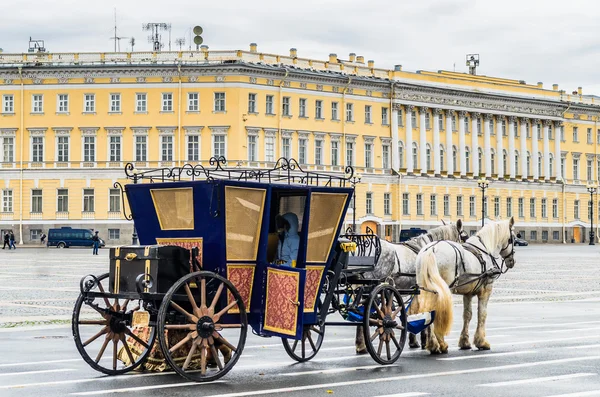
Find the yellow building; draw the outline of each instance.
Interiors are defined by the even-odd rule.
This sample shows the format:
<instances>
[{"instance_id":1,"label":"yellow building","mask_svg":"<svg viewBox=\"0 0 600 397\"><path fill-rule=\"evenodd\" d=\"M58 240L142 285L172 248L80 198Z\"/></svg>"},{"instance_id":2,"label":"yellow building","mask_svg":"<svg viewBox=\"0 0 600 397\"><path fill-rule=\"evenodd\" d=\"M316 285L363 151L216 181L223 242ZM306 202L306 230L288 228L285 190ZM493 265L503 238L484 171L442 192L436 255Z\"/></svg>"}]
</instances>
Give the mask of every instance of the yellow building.
<instances>
[{"instance_id":1,"label":"yellow building","mask_svg":"<svg viewBox=\"0 0 600 397\"><path fill-rule=\"evenodd\" d=\"M401 228L437 226L442 219L463 219L472 233L481 225L482 193L476 182L480 175L490 181L486 194L488 220L513 216L527 240L555 242L585 241L590 227L588 182L597 181L600 174L599 98L559 90L557 84L546 90L544 84L450 72L406 72L398 65L392 70L375 68L374 63L352 53L346 61L331 53L327 61L299 58L295 48L287 56L259 53L254 43L248 51L209 51L207 46L196 52L68 53L0 54L0 115L2 194L0 229L14 229L21 243L36 240L41 232L60 225L98 229L108 244L131 242L132 225L122 217L120 192L112 185L123 178L123 166L133 161L137 168L173 167L189 162L206 164L211 156L225 156L231 165L247 167L272 167L279 157L294 158L307 169L342 172L345 165L353 165L361 177L356 196L356 214L348 213L348 227L354 216L363 229L369 226L388 239L397 240ZM593 211L597 222L600 211Z\"/></svg>"}]
</instances>

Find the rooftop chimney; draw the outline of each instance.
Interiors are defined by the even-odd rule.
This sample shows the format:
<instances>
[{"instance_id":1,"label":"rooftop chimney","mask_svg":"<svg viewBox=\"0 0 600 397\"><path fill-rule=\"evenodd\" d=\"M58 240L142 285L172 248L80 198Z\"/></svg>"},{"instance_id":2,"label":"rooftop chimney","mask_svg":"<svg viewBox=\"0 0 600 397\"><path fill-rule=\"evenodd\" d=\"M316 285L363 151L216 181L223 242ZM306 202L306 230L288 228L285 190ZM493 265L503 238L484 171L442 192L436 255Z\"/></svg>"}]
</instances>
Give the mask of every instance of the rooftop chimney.
<instances>
[{"instance_id":1,"label":"rooftop chimney","mask_svg":"<svg viewBox=\"0 0 600 397\"><path fill-rule=\"evenodd\" d=\"M255 53L257 52L257 44L255 43L251 43L250 46L250 52Z\"/></svg>"},{"instance_id":2,"label":"rooftop chimney","mask_svg":"<svg viewBox=\"0 0 600 397\"><path fill-rule=\"evenodd\" d=\"M552 88L553 88L554 91L558 91L559 85L557 84L553 84Z\"/></svg>"},{"instance_id":3,"label":"rooftop chimney","mask_svg":"<svg viewBox=\"0 0 600 397\"><path fill-rule=\"evenodd\" d=\"M356 54L354 53L350 53L349 56L349 61L351 62L355 62L356 60Z\"/></svg>"},{"instance_id":4,"label":"rooftop chimney","mask_svg":"<svg viewBox=\"0 0 600 397\"><path fill-rule=\"evenodd\" d=\"M364 56L357 56L356 62L359 63L364 63Z\"/></svg>"},{"instance_id":5,"label":"rooftop chimney","mask_svg":"<svg viewBox=\"0 0 600 397\"><path fill-rule=\"evenodd\" d=\"M370 68L374 68L374 60L369 60L368 63L368 67Z\"/></svg>"},{"instance_id":6,"label":"rooftop chimney","mask_svg":"<svg viewBox=\"0 0 600 397\"><path fill-rule=\"evenodd\" d=\"M335 64L336 62L337 64L337 54L333 53L330 53L329 56L329 63Z\"/></svg>"},{"instance_id":7,"label":"rooftop chimney","mask_svg":"<svg viewBox=\"0 0 600 397\"><path fill-rule=\"evenodd\" d=\"M402 71L402 65L396 64L398 65L394 65L394 71Z\"/></svg>"},{"instance_id":8,"label":"rooftop chimney","mask_svg":"<svg viewBox=\"0 0 600 397\"><path fill-rule=\"evenodd\" d=\"M290 57L295 58L297 57L297 49L295 48L290 48Z\"/></svg>"}]
</instances>

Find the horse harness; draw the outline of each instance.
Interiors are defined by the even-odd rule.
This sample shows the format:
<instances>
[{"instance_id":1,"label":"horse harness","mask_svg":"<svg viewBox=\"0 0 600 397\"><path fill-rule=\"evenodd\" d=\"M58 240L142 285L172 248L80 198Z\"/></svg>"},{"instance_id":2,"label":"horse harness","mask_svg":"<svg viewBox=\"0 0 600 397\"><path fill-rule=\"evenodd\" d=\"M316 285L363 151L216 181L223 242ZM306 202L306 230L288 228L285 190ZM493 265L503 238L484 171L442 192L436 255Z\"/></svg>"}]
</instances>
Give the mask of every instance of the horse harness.
<instances>
[{"instance_id":1,"label":"horse harness","mask_svg":"<svg viewBox=\"0 0 600 397\"><path fill-rule=\"evenodd\" d=\"M422 247L412 243L412 239L398 244L404 246L411 251L416 255L418 255ZM416 278L416 273L403 273L401 270L401 262L397 252L395 252L396 259L398 263L398 267L399 271L393 275L395 276L406 277ZM434 241L432 236L428 234L424 234L426 235L418 236L429 240L426 244Z\"/></svg>"}]
</instances>

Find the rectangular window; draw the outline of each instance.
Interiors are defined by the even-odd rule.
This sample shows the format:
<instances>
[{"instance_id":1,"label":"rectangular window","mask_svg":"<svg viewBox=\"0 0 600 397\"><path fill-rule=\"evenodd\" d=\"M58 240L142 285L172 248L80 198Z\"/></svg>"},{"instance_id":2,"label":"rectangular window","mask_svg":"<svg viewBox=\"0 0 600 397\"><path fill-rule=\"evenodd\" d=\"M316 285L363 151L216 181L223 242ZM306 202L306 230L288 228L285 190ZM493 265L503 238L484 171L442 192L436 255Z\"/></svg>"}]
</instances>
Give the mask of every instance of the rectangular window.
<instances>
[{"instance_id":1,"label":"rectangular window","mask_svg":"<svg viewBox=\"0 0 600 397\"><path fill-rule=\"evenodd\" d=\"M249 135L248 138L248 161L257 161L257 139L258 137L254 135Z\"/></svg>"},{"instance_id":2,"label":"rectangular window","mask_svg":"<svg viewBox=\"0 0 600 397\"><path fill-rule=\"evenodd\" d=\"M93 136L85 136L84 139L83 146L84 152L83 161L86 162L94 162L95 160L95 137Z\"/></svg>"},{"instance_id":3,"label":"rectangular window","mask_svg":"<svg viewBox=\"0 0 600 397\"><path fill-rule=\"evenodd\" d=\"M455 114L452 114L451 120L452 126L452 130L455 131L457 130L457 119Z\"/></svg>"},{"instance_id":4,"label":"rectangular window","mask_svg":"<svg viewBox=\"0 0 600 397\"><path fill-rule=\"evenodd\" d=\"M30 229L30 240L35 241L35 240L39 240L42 234L43 233L41 229Z\"/></svg>"},{"instance_id":5,"label":"rectangular window","mask_svg":"<svg viewBox=\"0 0 600 397\"><path fill-rule=\"evenodd\" d=\"M469 199L469 209L470 217L476 217L476 207L475 196L470 196Z\"/></svg>"},{"instance_id":6,"label":"rectangular window","mask_svg":"<svg viewBox=\"0 0 600 397\"><path fill-rule=\"evenodd\" d=\"M354 120L353 115L353 104L351 103L347 103L346 106L346 121L352 122Z\"/></svg>"},{"instance_id":7,"label":"rectangular window","mask_svg":"<svg viewBox=\"0 0 600 397\"><path fill-rule=\"evenodd\" d=\"M3 140L3 162L13 162L14 160L14 137L4 137Z\"/></svg>"},{"instance_id":8,"label":"rectangular window","mask_svg":"<svg viewBox=\"0 0 600 397\"><path fill-rule=\"evenodd\" d=\"M275 161L275 137L273 136L266 136L265 139L265 160L271 162Z\"/></svg>"},{"instance_id":9,"label":"rectangular window","mask_svg":"<svg viewBox=\"0 0 600 397\"><path fill-rule=\"evenodd\" d=\"M173 136L168 135L170 136L161 136L161 161L173 161Z\"/></svg>"},{"instance_id":10,"label":"rectangular window","mask_svg":"<svg viewBox=\"0 0 600 397\"><path fill-rule=\"evenodd\" d=\"M436 195L432 194L430 196L430 215L433 216L437 215L437 200Z\"/></svg>"},{"instance_id":11,"label":"rectangular window","mask_svg":"<svg viewBox=\"0 0 600 397\"><path fill-rule=\"evenodd\" d=\"M188 157L188 161L199 161L200 140L200 136L196 135L190 135L187 137L188 141L187 147Z\"/></svg>"},{"instance_id":12,"label":"rectangular window","mask_svg":"<svg viewBox=\"0 0 600 397\"><path fill-rule=\"evenodd\" d=\"M282 138L282 156L287 159L290 159L291 157L291 139L289 138Z\"/></svg>"},{"instance_id":13,"label":"rectangular window","mask_svg":"<svg viewBox=\"0 0 600 397\"><path fill-rule=\"evenodd\" d=\"M382 165L383 169L389 169L390 167L390 158L389 160L390 154L390 146L388 145L383 145L382 148Z\"/></svg>"},{"instance_id":14,"label":"rectangular window","mask_svg":"<svg viewBox=\"0 0 600 397\"><path fill-rule=\"evenodd\" d=\"M573 178L574 180L578 180L579 178L579 174L578 170L579 160L577 159L573 159Z\"/></svg>"},{"instance_id":15,"label":"rectangular window","mask_svg":"<svg viewBox=\"0 0 600 397\"><path fill-rule=\"evenodd\" d=\"M456 200L457 212L457 216L463 216L463 196L457 196Z\"/></svg>"},{"instance_id":16,"label":"rectangular window","mask_svg":"<svg viewBox=\"0 0 600 397\"><path fill-rule=\"evenodd\" d=\"M43 95L39 94L36 94L32 95L32 113L43 113Z\"/></svg>"},{"instance_id":17,"label":"rectangular window","mask_svg":"<svg viewBox=\"0 0 600 397\"><path fill-rule=\"evenodd\" d=\"M274 115L273 104L274 99L273 95L267 95L266 98L266 114L272 115L273 113Z\"/></svg>"},{"instance_id":18,"label":"rectangular window","mask_svg":"<svg viewBox=\"0 0 600 397\"><path fill-rule=\"evenodd\" d=\"M559 240L560 238L560 232L558 231L553 231L553 240Z\"/></svg>"},{"instance_id":19,"label":"rectangular window","mask_svg":"<svg viewBox=\"0 0 600 397\"><path fill-rule=\"evenodd\" d=\"M225 112L226 110L226 97L224 92L215 92L214 95L214 111L217 112Z\"/></svg>"},{"instance_id":20,"label":"rectangular window","mask_svg":"<svg viewBox=\"0 0 600 397\"><path fill-rule=\"evenodd\" d=\"M506 200L506 215L507 217L511 217L513 216L512 205L512 197L507 197Z\"/></svg>"},{"instance_id":21,"label":"rectangular window","mask_svg":"<svg viewBox=\"0 0 600 397\"><path fill-rule=\"evenodd\" d=\"M248 96L248 113L253 114L253 113L257 113L256 102L256 94L254 93L250 93Z\"/></svg>"},{"instance_id":22,"label":"rectangular window","mask_svg":"<svg viewBox=\"0 0 600 397\"><path fill-rule=\"evenodd\" d=\"M371 192L367 192L366 195L366 213L369 214L373 214L372 198L372 194Z\"/></svg>"},{"instance_id":23,"label":"rectangular window","mask_svg":"<svg viewBox=\"0 0 600 397\"><path fill-rule=\"evenodd\" d=\"M84 189L83 192L83 211L86 212L94 212L94 190L92 189Z\"/></svg>"},{"instance_id":24,"label":"rectangular window","mask_svg":"<svg viewBox=\"0 0 600 397\"><path fill-rule=\"evenodd\" d=\"M338 106L338 102L332 102L331 107L332 112L331 116L332 120L339 120Z\"/></svg>"},{"instance_id":25,"label":"rectangular window","mask_svg":"<svg viewBox=\"0 0 600 397\"><path fill-rule=\"evenodd\" d=\"M371 110L372 109L371 105L365 105L365 123L370 124L372 123L372 119Z\"/></svg>"},{"instance_id":26,"label":"rectangular window","mask_svg":"<svg viewBox=\"0 0 600 397\"><path fill-rule=\"evenodd\" d=\"M306 101L308 101L304 98L300 98L299 101L299 117L307 117L306 112Z\"/></svg>"},{"instance_id":27,"label":"rectangular window","mask_svg":"<svg viewBox=\"0 0 600 397\"><path fill-rule=\"evenodd\" d=\"M68 113L69 111L69 98L68 94L58 94L57 108L57 112L60 113Z\"/></svg>"},{"instance_id":28,"label":"rectangular window","mask_svg":"<svg viewBox=\"0 0 600 397\"><path fill-rule=\"evenodd\" d=\"M165 112L172 112L173 110L173 97L172 93L163 93L162 96L162 111Z\"/></svg>"},{"instance_id":29,"label":"rectangular window","mask_svg":"<svg viewBox=\"0 0 600 397\"><path fill-rule=\"evenodd\" d=\"M31 192L32 201L31 202L31 212L34 213L42 213L43 206L42 205L43 202L42 191L41 189L33 189Z\"/></svg>"},{"instance_id":30,"label":"rectangular window","mask_svg":"<svg viewBox=\"0 0 600 397\"><path fill-rule=\"evenodd\" d=\"M384 193L384 215L391 215L391 194L389 193Z\"/></svg>"},{"instance_id":31,"label":"rectangular window","mask_svg":"<svg viewBox=\"0 0 600 397\"><path fill-rule=\"evenodd\" d=\"M560 165L561 163L561 175L563 179L566 178L566 170L565 168L566 160L565 158L561 158Z\"/></svg>"},{"instance_id":32,"label":"rectangular window","mask_svg":"<svg viewBox=\"0 0 600 397\"><path fill-rule=\"evenodd\" d=\"M494 200L494 217L498 218L500 215L500 197L495 197Z\"/></svg>"},{"instance_id":33,"label":"rectangular window","mask_svg":"<svg viewBox=\"0 0 600 397\"><path fill-rule=\"evenodd\" d=\"M119 189L109 189L109 212L120 212L121 210L121 193Z\"/></svg>"},{"instance_id":34,"label":"rectangular window","mask_svg":"<svg viewBox=\"0 0 600 397\"><path fill-rule=\"evenodd\" d=\"M5 212L9 212L9 213L13 212L13 193L11 189L4 189L3 192L3 200L2 211Z\"/></svg>"},{"instance_id":35,"label":"rectangular window","mask_svg":"<svg viewBox=\"0 0 600 397\"><path fill-rule=\"evenodd\" d=\"M416 201L417 211L417 215L423 215L423 195L419 193L419 194L416 195Z\"/></svg>"},{"instance_id":36,"label":"rectangular window","mask_svg":"<svg viewBox=\"0 0 600 397\"><path fill-rule=\"evenodd\" d=\"M409 215L409 207L410 209L409 202L409 193L403 193L402 196L402 214L405 215Z\"/></svg>"},{"instance_id":37,"label":"rectangular window","mask_svg":"<svg viewBox=\"0 0 600 397\"><path fill-rule=\"evenodd\" d=\"M68 212L68 189L58 189L57 192L57 212Z\"/></svg>"},{"instance_id":38,"label":"rectangular window","mask_svg":"<svg viewBox=\"0 0 600 397\"><path fill-rule=\"evenodd\" d=\"M501 127L502 132L502 136L507 136L507 129L506 120L502 120Z\"/></svg>"},{"instance_id":39,"label":"rectangular window","mask_svg":"<svg viewBox=\"0 0 600 397\"><path fill-rule=\"evenodd\" d=\"M592 144L593 143L592 128L587 128L587 142L588 144Z\"/></svg>"},{"instance_id":40,"label":"rectangular window","mask_svg":"<svg viewBox=\"0 0 600 397\"><path fill-rule=\"evenodd\" d=\"M427 111L425 111L425 126L427 130L431 129L431 117L429 112Z\"/></svg>"},{"instance_id":41,"label":"rectangular window","mask_svg":"<svg viewBox=\"0 0 600 397\"><path fill-rule=\"evenodd\" d=\"M558 198L557 200L556 198L552 200L552 212L553 218L558 218Z\"/></svg>"},{"instance_id":42,"label":"rectangular window","mask_svg":"<svg viewBox=\"0 0 600 397\"><path fill-rule=\"evenodd\" d=\"M108 239L111 240L119 240L120 238L120 229L108 229Z\"/></svg>"},{"instance_id":43,"label":"rectangular window","mask_svg":"<svg viewBox=\"0 0 600 397\"><path fill-rule=\"evenodd\" d=\"M518 200L518 214L519 218L524 218L524 199L523 197L519 197Z\"/></svg>"},{"instance_id":44,"label":"rectangular window","mask_svg":"<svg viewBox=\"0 0 600 397\"><path fill-rule=\"evenodd\" d=\"M416 113L417 112L413 111L411 113L411 124L413 129L416 128L417 128L417 120Z\"/></svg>"},{"instance_id":45,"label":"rectangular window","mask_svg":"<svg viewBox=\"0 0 600 397\"><path fill-rule=\"evenodd\" d=\"M84 112L87 113L91 113L95 112L95 94L85 94L84 97Z\"/></svg>"},{"instance_id":46,"label":"rectangular window","mask_svg":"<svg viewBox=\"0 0 600 397\"><path fill-rule=\"evenodd\" d=\"M537 239L537 231L531 231L530 234L530 238L532 241L536 241Z\"/></svg>"},{"instance_id":47,"label":"rectangular window","mask_svg":"<svg viewBox=\"0 0 600 397\"><path fill-rule=\"evenodd\" d=\"M593 164L592 160L587 160L587 179L588 181L592 181L593 179Z\"/></svg>"},{"instance_id":48,"label":"rectangular window","mask_svg":"<svg viewBox=\"0 0 600 397\"><path fill-rule=\"evenodd\" d=\"M317 165L321 165L323 161L322 157L323 141L324 140L316 139L315 142L315 164Z\"/></svg>"},{"instance_id":49,"label":"rectangular window","mask_svg":"<svg viewBox=\"0 0 600 397\"><path fill-rule=\"evenodd\" d=\"M450 216L450 196L448 195L444 195L443 198L443 206L444 216Z\"/></svg>"},{"instance_id":50,"label":"rectangular window","mask_svg":"<svg viewBox=\"0 0 600 397\"><path fill-rule=\"evenodd\" d=\"M307 140L302 138L298 140L298 160L300 164L306 164L307 162L306 154L307 146Z\"/></svg>"},{"instance_id":51,"label":"rectangular window","mask_svg":"<svg viewBox=\"0 0 600 397\"><path fill-rule=\"evenodd\" d=\"M365 146L365 167L368 168L372 168L373 165L372 160L372 144L368 143L366 143Z\"/></svg>"},{"instance_id":52,"label":"rectangular window","mask_svg":"<svg viewBox=\"0 0 600 397\"><path fill-rule=\"evenodd\" d=\"M290 97L283 97L282 100L282 112L283 116L289 116L291 115L290 106Z\"/></svg>"},{"instance_id":53,"label":"rectangular window","mask_svg":"<svg viewBox=\"0 0 600 397\"><path fill-rule=\"evenodd\" d=\"M547 218L547 200L546 198L542 198L541 201L541 214L542 218Z\"/></svg>"},{"instance_id":54,"label":"rectangular window","mask_svg":"<svg viewBox=\"0 0 600 397\"><path fill-rule=\"evenodd\" d=\"M389 111L388 107L382 107L382 117L381 121L382 125L389 125Z\"/></svg>"},{"instance_id":55,"label":"rectangular window","mask_svg":"<svg viewBox=\"0 0 600 397\"><path fill-rule=\"evenodd\" d=\"M484 216L487 217L488 217L488 198L486 195L483 200L484 212Z\"/></svg>"},{"instance_id":56,"label":"rectangular window","mask_svg":"<svg viewBox=\"0 0 600 397\"><path fill-rule=\"evenodd\" d=\"M573 142L578 142L578 127L573 127Z\"/></svg>"},{"instance_id":57,"label":"rectangular window","mask_svg":"<svg viewBox=\"0 0 600 397\"><path fill-rule=\"evenodd\" d=\"M574 217L575 219L579 219L579 205L580 201L579 200L575 200L574 203Z\"/></svg>"},{"instance_id":58,"label":"rectangular window","mask_svg":"<svg viewBox=\"0 0 600 397\"><path fill-rule=\"evenodd\" d=\"M316 100L315 103L315 118L318 119L323 119L322 106L322 100Z\"/></svg>"},{"instance_id":59,"label":"rectangular window","mask_svg":"<svg viewBox=\"0 0 600 397\"><path fill-rule=\"evenodd\" d=\"M346 165L350 165L353 166L354 164L354 143L351 142L347 142L346 145Z\"/></svg>"},{"instance_id":60,"label":"rectangular window","mask_svg":"<svg viewBox=\"0 0 600 397\"><path fill-rule=\"evenodd\" d=\"M10 113L14 113L14 96L12 95L3 95L3 99L2 106L3 113L10 114Z\"/></svg>"},{"instance_id":61,"label":"rectangular window","mask_svg":"<svg viewBox=\"0 0 600 397\"><path fill-rule=\"evenodd\" d=\"M338 166L339 164L339 142L337 141L331 141L331 165L334 166Z\"/></svg>"},{"instance_id":62,"label":"rectangular window","mask_svg":"<svg viewBox=\"0 0 600 397\"><path fill-rule=\"evenodd\" d=\"M213 156L217 157L226 156L226 136L224 135L214 135L213 138Z\"/></svg>"},{"instance_id":63,"label":"rectangular window","mask_svg":"<svg viewBox=\"0 0 600 397\"><path fill-rule=\"evenodd\" d=\"M111 136L110 139L110 161L121 161L121 137L119 136Z\"/></svg>"},{"instance_id":64,"label":"rectangular window","mask_svg":"<svg viewBox=\"0 0 600 397\"><path fill-rule=\"evenodd\" d=\"M69 160L69 137L58 136L57 141L57 161L60 162L68 162Z\"/></svg>"},{"instance_id":65,"label":"rectangular window","mask_svg":"<svg viewBox=\"0 0 600 397\"><path fill-rule=\"evenodd\" d=\"M121 94L116 93L114 94L110 94L110 103L109 112L113 113L117 113L121 112Z\"/></svg>"},{"instance_id":66,"label":"rectangular window","mask_svg":"<svg viewBox=\"0 0 600 397\"><path fill-rule=\"evenodd\" d=\"M199 94L197 93L188 93L188 111L191 112L198 112L199 110Z\"/></svg>"},{"instance_id":67,"label":"rectangular window","mask_svg":"<svg viewBox=\"0 0 600 397\"><path fill-rule=\"evenodd\" d=\"M477 134L478 135L482 135L482 131L481 118L477 118L476 122Z\"/></svg>"},{"instance_id":68,"label":"rectangular window","mask_svg":"<svg viewBox=\"0 0 600 397\"><path fill-rule=\"evenodd\" d=\"M397 114L397 118L398 126L403 126L403 114L402 109L398 109Z\"/></svg>"},{"instance_id":69,"label":"rectangular window","mask_svg":"<svg viewBox=\"0 0 600 397\"><path fill-rule=\"evenodd\" d=\"M147 94L145 93L137 93L136 96L136 112L140 113L144 113L147 112Z\"/></svg>"},{"instance_id":70,"label":"rectangular window","mask_svg":"<svg viewBox=\"0 0 600 397\"><path fill-rule=\"evenodd\" d=\"M145 136L135 136L135 161L138 162L146 162L147 160L147 137Z\"/></svg>"}]
</instances>

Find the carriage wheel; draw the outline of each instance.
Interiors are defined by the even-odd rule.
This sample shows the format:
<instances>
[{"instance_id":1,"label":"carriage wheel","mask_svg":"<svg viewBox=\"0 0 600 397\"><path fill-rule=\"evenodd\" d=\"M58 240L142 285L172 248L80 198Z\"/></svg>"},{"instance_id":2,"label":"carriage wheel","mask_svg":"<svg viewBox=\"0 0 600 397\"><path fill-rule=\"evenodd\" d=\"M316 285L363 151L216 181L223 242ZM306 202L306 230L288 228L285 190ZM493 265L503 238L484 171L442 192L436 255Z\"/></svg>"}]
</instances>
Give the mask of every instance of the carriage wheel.
<instances>
[{"instance_id":1,"label":"carriage wheel","mask_svg":"<svg viewBox=\"0 0 600 397\"><path fill-rule=\"evenodd\" d=\"M230 281L212 272L201 271L187 275L179 280L169 289L162 302L158 316L158 337L161 349L166 360L175 371L187 379L198 382L206 382L216 380L230 371L242 354L247 334L247 321L246 310L240 294Z\"/></svg>"},{"instance_id":2,"label":"carriage wheel","mask_svg":"<svg viewBox=\"0 0 600 397\"><path fill-rule=\"evenodd\" d=\"M291 358L299 362L305 362L310 360L316 356L323 342L325 331L325 325L320 325L316 324L314 325L305 325L303 331L301 339L297 340L282 338L282 342L285 350Z\"/></svg>"},{"instance_id":3,"label":"carriage wheel","mask_svg":"<svg viewBox=\"0 0 600 397\"><path fill-rule=\"evenodd\" d=\"M387 284L381 284L372 291L368 299L365 312L371 315L364 315L363 326L364 337L367 350L373 359L377 362L384 365L391 364L397 361L401 354L405 344L407 335L406 313L401 295L395 288Z\"/></svg>"},{"instance_id":4,"label":"carriage wheel","mask_svg":"<svg viewBox=\"0 0 600 397\"><path fill-rule=\"evenodd\" d=\"M72 319L72 330L76 346L83 359L94 369L109 375L116 375L125 373L134 369L143 363L150 352L156 336L155 327L147 327L142 334L138 334L131 326L131 313L139 308L138 304L135 308L128 299L121 301L117 298L112 299L106 298L89 298L80 294L76 302ZM108 272L94 279L89 280L90 292L104 292L108 289Z\"/></svg>"}]
</instances>

